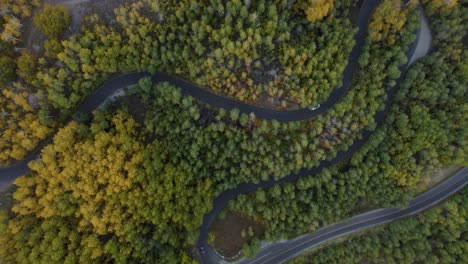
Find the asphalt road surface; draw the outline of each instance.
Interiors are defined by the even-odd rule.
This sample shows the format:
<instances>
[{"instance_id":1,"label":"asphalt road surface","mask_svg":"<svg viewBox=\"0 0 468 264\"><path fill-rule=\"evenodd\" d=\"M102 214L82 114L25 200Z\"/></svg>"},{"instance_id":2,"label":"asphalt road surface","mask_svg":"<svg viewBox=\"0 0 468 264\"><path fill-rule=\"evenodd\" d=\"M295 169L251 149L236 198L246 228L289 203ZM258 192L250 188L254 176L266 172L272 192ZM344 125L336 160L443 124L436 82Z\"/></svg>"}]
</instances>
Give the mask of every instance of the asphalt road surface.
<instances>
[{"instance_id":1,"label":"asphalt road surface","mask_svg":"<svg viewBox=\"0 0 468 264\"><path fill-rule=\"evenodd\" d=\"M168 82L181 88L183 93L211 105L223 108L227 110L236 109L243 113L254 113L259 119L274 119L282 122L304 120L312 118L327 111L337 102L345 96L351 84L351 80L354 72L358 64L358 58L365 43L367 27L369 19L374 9L382 0L374 1L370 0L366 0L361 9L357 22L359 30L354 37L356 43L352 50L342 77L343 86L334 90L330 95L326 102L321 103L321 107L315 110L306 109L292 110L277 110L264 108L248 104L218 95L211 92L179 77L160 72L156 73L152 75L146 72L140 72L124 74L108 81L91 95L85 101L76 111L89 112L94 110L116 91L137 83L142 78L151 76L154 83L164 82ZM51 139L47 139L39 144L26 159L18 162L12 166L4 168L0 168L0 185L10 185L14 179L23 175L29 171L28 162L36 158L44 146L51 143Z\"/></svg>"},{"instance_id":2,"label":"asphalt road surface","mask_svg":"<svg viewBox=\"0 0 468 264\"><path fill-rule=\"evenodd\" d=\"M364 45L367 34L368 22L375 8L380 4L382 0L365 0L360 10L356 24L359 30L354 36L355 44L348 59L348 63L342 75L343 86L334 90L326 101L321 103L321 107L315 110L306 109L294 110L278 110L268 109L247 104L217 95L178 77L162 73L151 74L144 72L125 74L108 81L84 102L77 110L85 113L95 109L116 91L137 83L142 77L151 77L154 83L166 81L180 87L183 93L209 104L230 110L236 108L243 113L253 113L260 119L275 119L282 122L304 120L312 118L327 111L346 94L351 84L352 77L358 64L358 58ZM268 188L278 184L296 180L300 177L317 173L324 168L332 166L345 159L364 145L373 132L365 130L362 134L361 139L355 141L347 151L341 152L331 161L322 161L318 167L310 168L305 168L298 173L293 173L277 181L272 178L257 184L241 184L234 189L223 192L213 201L213 210L205 215L203 224L200 228L200 237L197 245L208 248L201 256L200 261L206 263L216 263L220 260L213 257L214 253L207 245L206 240L209 229L217 215L231 199L235 199L240 194L248 193L261 188ZM422 30L417 30L417 40L411 45L406 54L410 59L408 64L400 67L402 75L397 81L396 87L387 90L387 99L385 103L385 108L374 116L375 121L379 123L384 120L387 110L408 67L417 59L425 55L430 47L430 33L421 12ZM51 138L39 143L37 148L25 159L7 168L0 168L0 185L8 185L15 179L30 171L26 163L38 157L41 149L52 142ZM256 260L263 261L270 260L274 263L286 257L290 257L306 248L310 247L311 243L300 240L306 243L293 247L283 247L286 251L282 251L281 255L276 255L271 252L261 253ZM384 221L379 218L373 221ZM357 230L358 227L354 226L352 230ZM359 225L367 226L367 222ZM443 195L449 193L450 189Z\"/></svg>"},{"instance_id":3,"label":"asphalt road surface","mask_svg":"<svg viewBox=\"0 0 468 264\"><path fill-rule=\"evenodd\" d=\"M322 228L311 234L305 235L293 240L275 244L265 248L259 252L256 258L252 259L244 259L239 262L241 264L253 264L280 263L299 255L307 250L322 244L333 239L374 226L404 218L418 213L442 201L463 188L468 182L468 168L462 168L458 173L439 185L411 200L408 207L403 209L394 208L390 209L381 209L356 216L346 221L341 222ZM212 257L217 258L217 256Z\"/></svg>"},{"instance_id":4,"label":"asphalt road surface","mask_svg":"<svg viewBox=\"0 0 468 264\"><path fill-rule=\"evenodd\" d=\"M277 184L281 184L287 182L296 181L298 178L316 174L325 168L335 165L348 158L365 144L373 132L365 129L362 134L360 139L355 141L346 151L342 151L337 154L335 158L329 161L322 161L317 167L309 168L305 168L296 173L292 173L283 178L276 180L272 177L269 179L256 184L251 183L241 184L234 189L225 191L218 195L213 202L213 209L204 216L203 224L200 228L200 236L197 245L197 249L204 248L203 252L199 251L198 259L202 263L219 263L223 260L214 253L213 249L208 245L207 240L209 231L217 216L227 204L231 200L235 199L239 194L246 194L257 190L261 188L264 189L270 188ZM387 90L387 97L384 109L376 113L374 117L376 123L378 124L385 120L386 114L396 92L408 69L415 60L412 59L416 53L418 46L420 50L424 48L425 54L430 50L422 45L418 45L422 40L426 41L431 37L423 36L426 32L421 30L422 26L416 31L417 38L410 46L406 53L406 55L411 63L409 62L405 65L400 66L401 76L396 81L396 87ZM367 33L367 26L374 9L380 4L381 0L377 1L368 0L363 3L358 18L359 32ZM421 24L426 22L420 14L420 20ZM418 7L419 12L422 12L421 7ZM360 37L366 38L365 33Z\"/></svg>"}]
</instances>

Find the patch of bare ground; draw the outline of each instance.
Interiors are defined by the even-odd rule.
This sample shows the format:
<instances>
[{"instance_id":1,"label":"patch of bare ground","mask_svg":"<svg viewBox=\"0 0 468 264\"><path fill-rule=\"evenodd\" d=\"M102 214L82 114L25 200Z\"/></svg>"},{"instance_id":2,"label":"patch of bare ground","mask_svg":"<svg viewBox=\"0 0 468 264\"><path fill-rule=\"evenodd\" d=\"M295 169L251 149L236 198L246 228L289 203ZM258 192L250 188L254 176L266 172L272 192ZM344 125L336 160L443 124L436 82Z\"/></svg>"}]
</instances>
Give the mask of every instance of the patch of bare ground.
<instances>
[{"instance_id":1,"label":"patch of bare ground","mask_svg":"<svg viewBox=\"0 0 468 264\"><path fill-rule=\"evenodd\" d=\"M266 93L267 92L262 92L258 98L252 103L255 105L262 106L266 108L271 109L295 110L301 108L298 104L284 100L284 99L278 96L272 96Z\"/></svg>"},{"instance_id":2,"label":"patch of bare ground","mask_svg":"<svg viewBox=\"0 0 468 264\"><path fill-rule=\"evenodd\" d=\"M100 19L105 23L109 23L114 17L114 9L123 5L126 3L131 3L136 1L134 0L101 0L97 1L89 0L44 0L44 4L55 5L63 5L70 11L71 17L71 25L64 33L64 37L65 39L79 32L83 17L94 14L97 14ZM23 34L24 38L23 43L19 46L22 48L26 48L37 53L43 51L43 44L47 37L39 31L33 22L33 18L29 18L23 22L23 27L24 31ZM37 8L32 12L36 13L41 8Z\"/></svg>"},{"instance_id":3,"label":"patch of bare ground","mask_svg":"<svg viewBox=\"0 0 468 264\"><path fill-rule=\"evenodd\" d=\"M434 187L436 185L445 180L456 173L457 172L462 168L462 166L456 165L449 165L443 168L437 169L431 172L427 172L426 174L421 180L418 186L418 191L423 192Z\"/></svg>"},{"instance_id":4,"label":"patch of bare ground","mask_svg":"<svg viewBox=\"0 0 468 264\"><path fill-rule=\"evenodd\" d=\"M232 212L228 212L223 219L219 219L214 223L210 233L209 243L215 248L215 250L225 257L230 258L236 256L242 248L243 244L249 241L253 237L262 237L264 233L265 229L262 223L242 214Z\"/></svg>"}]
</instances>

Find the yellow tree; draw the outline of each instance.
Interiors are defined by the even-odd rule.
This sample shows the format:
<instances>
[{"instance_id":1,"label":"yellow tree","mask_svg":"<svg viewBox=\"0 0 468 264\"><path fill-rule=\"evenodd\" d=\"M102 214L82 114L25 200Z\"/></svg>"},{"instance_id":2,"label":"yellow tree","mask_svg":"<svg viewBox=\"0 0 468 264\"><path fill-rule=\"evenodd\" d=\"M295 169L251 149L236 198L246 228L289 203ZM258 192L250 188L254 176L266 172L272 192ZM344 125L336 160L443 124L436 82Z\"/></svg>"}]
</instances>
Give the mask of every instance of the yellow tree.
<instances>
[{"instance_id":1,"label":"yellow tree","mask_svg":"<svg viewBox=\"0 0 468 264\"><path fill-rule=\"evenodd\" d=\"M370 30L370 36L373 41L381 41L386 40L388 44L392 45L395 41L395 34L401 31L406 22L408 16L409 10L415 7L417 1L411 1L407 4L403 4L401 0L385 0L378 6L373 15L369 26Z\"/></svg>"},{"instance_id":2,"label":"yellow tree","mask_svg":"<svg viewBox=\"0 0 468 264\"><path fill-rule=\"evenodd\" d=\"M41 4L41 0L0 0L0 14L4 21L2 27L0 35L1 40L7 42L16 43L20 40L21 36L21 29L22 25L20 20L24 19L30 16L32 12L32 8Z\"/></svg>"},{"instance_id":3,"label":"yellow tree","mask_svg":"<svg viewBox=\"0 0 468 264\"><path fill-rule=\"evenodd\" d=\"M39 141L45 139L52 131L51 127L41 123L38 118L34 108L29 104L28 99L29 94L26 87L20 83L14 83L0 91L0 164L8 164L12 159L19 160L23 158L37 145Z\"/></svg>"},{"instance_id":4,"label":"yellow tree","mask_svg":"<svg viewBox=\"0 0 468 264\"><path fill-rule=\"evenodd\" d=\"M40 159L29 163L32 174L16 179L15 184L19 187L14 194L15 203L12 210L15 214L14 218L8 220L7 226L0 226L0 252L9 262L44 263L53 259L55 263L177 263L187 261L187 255L178 253L180 248L187 245L187 236L196 232L205 212L211 209L212 188L209 180L190 177L181 170L168 162L165 148L157 142L144 146L137 133L137 123L125 113L118 113L112 117L96 115L95 120L90 127L73 121L58 132L54 139L54 143L44 148ZM95 125L104 120L110 124L104 128ZM44 245L50 249L44 251Z\"/></svg>"},{"instance_id":5,"label":"yellow tree","mask_svg":"<svg viewBox=\"0 0 468 264\"><path fill-rule=\"evenodd\" d=\"M304 11L307 17L307 18L310 22L314 22L321 19L326 16L333 7L334 5L334 1L332 0L302 0L296 2L295 6L299 9Z\"/></svg>"}]
</instances>

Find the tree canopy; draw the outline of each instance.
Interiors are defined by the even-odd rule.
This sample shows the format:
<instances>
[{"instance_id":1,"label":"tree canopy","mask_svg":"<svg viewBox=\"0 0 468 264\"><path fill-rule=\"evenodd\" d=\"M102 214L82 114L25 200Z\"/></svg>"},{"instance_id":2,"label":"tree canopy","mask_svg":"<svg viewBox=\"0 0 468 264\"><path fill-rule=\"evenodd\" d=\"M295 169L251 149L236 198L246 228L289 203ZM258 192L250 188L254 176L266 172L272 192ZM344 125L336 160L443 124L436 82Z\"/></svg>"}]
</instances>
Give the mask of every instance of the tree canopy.
<instances>
[{"instance_id":1,"label":"tree canopy","mask_svg":"<svg viewBox=\"0 0 468 264\"><path fill-rule=\"evenodd\" d=\"M63 31L70 25L71 19L70 13L66 7L62 6L54 6L46 4L43 9L36 14L33 19L36 26L46 35L50 38L55 39L59 38Z\"/></svg>"},{"instance_id":2,"label":"tree canopy","mask_svg":"<svg viewBox=\"0 0 468 264\"><path fill-rule=\"evenodd\" d=\"M329 245L314 252L289 261L296 264L305 263L383 263L457 263L464 262L467 258L465 234L468 229L466 220L468 216L467 205L468 192L466 188L439 206L412 217L380 227L376 230L368 231L353 237L348 238L342 242Z\"/></svg>"},{"instance_id":3,"label":"tree canopy","mask_svg":"<svg viewBox=\"0 0 468 264\"><path fill-rule=\"evenodd\" d=\"M156 141L146 146L136 134L137 123L126 114L119 112L114 115L108 116L98 113L90 126L73 122L60 130L54 138L54 144L48 146L41 151L41 159L30 163L33 173L15 181L18 188L14 195L15 202L12 210L16 217L7 220L7 225L3 227L2 243L2 255L6 261L17 262L31 261L41 263L88 263L92 262L107 263L127 263L131 262L148 263L179 263L188 257L183 253L178 253L182 248L194 242L193 238L205 212L210 209L212 196L211 185L208 180L198 180L165 161L165 149Z\"/></svg>"}]
</instances>

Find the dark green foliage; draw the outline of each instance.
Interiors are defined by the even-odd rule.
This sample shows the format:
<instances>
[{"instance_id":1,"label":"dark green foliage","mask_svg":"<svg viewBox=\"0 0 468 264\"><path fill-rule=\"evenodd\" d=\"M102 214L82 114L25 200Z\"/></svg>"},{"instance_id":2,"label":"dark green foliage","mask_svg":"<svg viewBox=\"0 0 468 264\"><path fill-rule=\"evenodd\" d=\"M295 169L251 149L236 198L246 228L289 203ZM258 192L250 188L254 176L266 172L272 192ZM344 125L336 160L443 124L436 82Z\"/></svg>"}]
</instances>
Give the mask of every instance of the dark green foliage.
<instances>
[{"instance_id":1,"label":"dark green foliage","mask_svg":"<svg viewBox=\"0 0 468 264\"><path fill-rule=\"evenodd\" d=\"M267 199L257 200L255 194L240 197L232 206L233 209L264 219L270 224L266 235L271 239L290 236L312 231L319 227L332 223L355 214L357 210L367 210L378 207L401 206L413 195L418 182L431 170L449 164L466 164L466 139L468 123L463 111L465 103L467 82L466 73L466 59L463 59L463 37L467 31L466 25L460 23L460 9L455 9L445 15L432 17L435 39L432 53L410 69L398 92L387 116L386 123L377 129L365 146L352 157L350 161L333 168L326 169L318 175L311 175L296 182L278 186L266 191ZM448 24L453 25L449 31L444 25Z\"/></svg>"},{"instance_id":2,"label":"dark green foliage","mask_svg":"<svg viewBox=\"0 0 468 264\"><path fill-rule=\"evenodd\" d=\"M88 123L90 121L91 117L89 113L85 112L84 112L79 111L74 114L73 115L73 119L78 122L83 123Z\"/></svg>"},{"instance_id":3,"label":"dark green foliage","mask_svg":"<svg viewBox=\"0 0 468 264\"><path fill-rule=\"evenodd\" d=\"M442 205L410 218L386 225L376 231L368 232L348 239L343 242L324 247L315 252L294 259L289 263L327 263L382 263L467 263L468 255L466 248L466 232L468 232L468 225L466 221L468 214L467 208L468 204L468 189L466 188Z\"/></svg>"},{"instance_id":4,"label":"dark green foliage","mask_svg":"<svg viewBox=\"0 0 468 264\"><path fill-rule=\"evenodd\" d=\"M16 76L15 69L16 69L16 65L15 60L10 57L6 56L0 56L0 85L4 85L14 80L15 80Z\"/></svg>"},{"instance_id":5,"label":"dark green foliage","mask_svg":"<svg viewBox=\"0 0 468 264\"><path fill-rule=\"evenodd\" d=\"M283 177L293 171L318 165L319 161L333 158L339 150L345 150L362 132L364 128L374 128L373 116L381 106L384 99L384 89L387 78L386 69L397 63L401 63L400 54L404 48L397 46L388 51L383 51L386 44L370 44L365 50L372 53L370 64L359 71L347 96L326 113L314 119L297 122L284 122L259 120L253 115L242 114L236 109L229 112L202 104L193 98L183 96L179 90L167 84L157 86L151 90L147 79L140 82L141 97L149 108L145 122L148 133L167 142L167 147L174 164L179 164L187 170L202 177L212 179L217 189L222 190L233 187L242 182L256 182L267 179L271 175L277 178ZM401 32L399 36L400 44L405 48L411 40L408 36L413 29L409 27L407 31ZM386 52L385 58L380 57Z\"/></svg>"},{"instance_id":6,"label":"dark green foliage","mask_svg":"<svg viewBox=\"0 0 468 264\"><path fill-rule=\"evenodd\" d=\"M158 30L160 44L157 51L166 69L190 79L200 85L236 98L243 101L253 102L262 97L277 97L289 106L312 107L325 100L333 89L340 85L340 78L353 44L353 30L351 24L337 10L333 10L334 18L310 24L285 1L280 0L268 1L196 1L179 5L174 16L168 16L164 24Z\"/></svg>"},{"instance_id":7,"label":"dark green foliage","mask_svg":"<svg viewBox=\"0 0 468 264\"><path fill-rule=\"evenodd\" d=\"M196 242L203 215L210 210L213 195L242 183L283 177L302 168L310 168L335 157L338 151L346 150L366 129L375 130L374 114L383 108L387 87L391 90L400 74L398 67L406 62L405 51L412 40L417 17L411 12L403 31L378 32L378 41L368 41L359 60L360 67L345 98L317 118L298 122L265 121L235 110L227 111L206 105L181 93L180 89L165 83L153 86L149 79L141 80L135 96L141 104L135 107L145 112L144 127L133 126L124 133L121 128L134 123L128 118L119 125L112 123L106 114L96 113L92 122L69 130L44 151L41 160L31 163L36 172L19 180L16 195L16 216L8 218L7 229L0 225L2 252L9 262L88 263L185 263L189 259L183 250ZM80 34L61 43L51 39L45 44L47 61L25 51L18 59L18 75L37 88L41 106L38 119L46 123L57 113L68 118L79 103L111 75L118 72L163 70L188 78L210 89L248 101L255 100L262 92L306 107L326 98L338 84L352 43L352 27L340 8L333 9L327 18L313 24L293 17L287 1L215 1L184 1L176 5L163 7L165 23L159 24L142 15L143 1L117 11L113 26L94 25L84 28ZM457 9L431 18L436 39L432 55L415 65L408 73L386 118L386 123L379 126L366 145L348 161L297 181L239 197L229 207L267 223L266 238L273 239L300 234L349 216L360 210L384 206L402 206L414 193L414 188L425 171L450 163L466 164L466 134L468 125L464 113L467 83L465 47L462 40L467 29L461 18L466 12ZM245 255L254 256L260 241L254 239L244 249ZM72 116L81 122L89 123L91 118L83 112ZM23 142L29 142L22 126L9 134L25 135ZM27 106L26 91L14 100ZM63 29L54 26L49 35L55 39ZM104 169L123 168L127 173L117 175ZM391 255L397 259L411 259L409 255L402 258L396 250ZM45 18L37 18L38 25L44 24ZM69 194L81 190L78 196Z\"/></svg>"},{"instance_id":8,"label":"dark green foliage","mask_svg":"<svg viewBox=\"0 0 468 264\"><path fill-rule=\"evenodd\" d=\"M253 240L248 243L243 245L242 251L243 255L247 257L248 258L253 258L257 254L260 249L261 245L259 240L255 238Z\"/></svg>"},{"instance_id":9,"label":"dark green foliage","mask_svg":"<svg viewBox=\"0 0 468 264\"><path fill-rule=\"evenodd\" d=\"M137 124L130 116L121 112L114 114L104 114L98 112L89 126L72 122L57 133L54 143L45 148L41 155L42 159L31 162L32 173L16 180L18 189L13 195L14 200L13 213L9 218L0 212L0 254L7 263L26 262L47 263L193 263L182 249L194 244L204 214L211 209L212 187L209 180L197 179L195 175L189 175L178 167L169 163L163 146L157 141L143 143L136 131Z\"/></svg>"}]
</instances>

